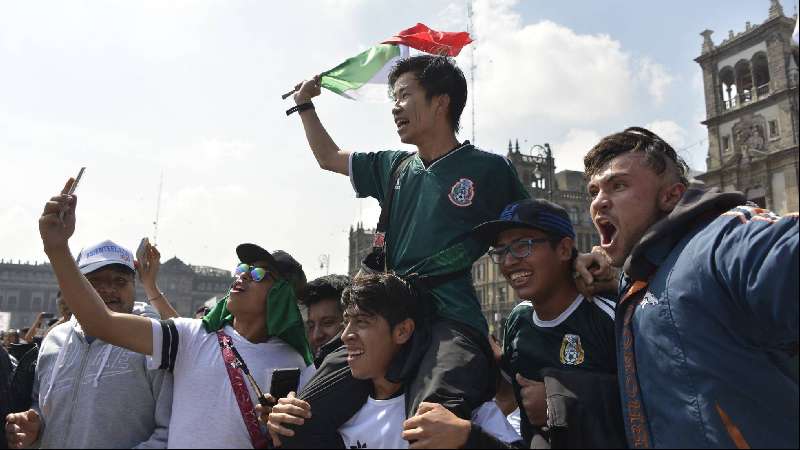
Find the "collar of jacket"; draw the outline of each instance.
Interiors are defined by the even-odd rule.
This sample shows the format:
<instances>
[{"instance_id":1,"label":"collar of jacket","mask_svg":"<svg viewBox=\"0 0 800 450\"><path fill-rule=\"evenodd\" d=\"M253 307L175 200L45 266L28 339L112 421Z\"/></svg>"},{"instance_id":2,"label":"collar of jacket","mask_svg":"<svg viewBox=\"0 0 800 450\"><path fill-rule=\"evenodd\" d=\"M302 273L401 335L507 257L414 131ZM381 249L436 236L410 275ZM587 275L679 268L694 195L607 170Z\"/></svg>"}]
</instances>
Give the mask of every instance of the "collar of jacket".
<instances>
[{"instance_id":1,"label":"collar of jacket","mask_svg":"<svg viewBox=\"0 0 800 450\"><path fill-rule=\"evenodd\" d=\"M674 209L665 217L651 226L633 249L624 266L624 273L628 275L632 281L647 281L650 276L663 262L677 243L691 230L705 222L737 206L746 204L746 197L740 192L730 192L720 193L717 188L709 189L702 182L692 182L683 196Z\"/></svg>"}]
</instances>

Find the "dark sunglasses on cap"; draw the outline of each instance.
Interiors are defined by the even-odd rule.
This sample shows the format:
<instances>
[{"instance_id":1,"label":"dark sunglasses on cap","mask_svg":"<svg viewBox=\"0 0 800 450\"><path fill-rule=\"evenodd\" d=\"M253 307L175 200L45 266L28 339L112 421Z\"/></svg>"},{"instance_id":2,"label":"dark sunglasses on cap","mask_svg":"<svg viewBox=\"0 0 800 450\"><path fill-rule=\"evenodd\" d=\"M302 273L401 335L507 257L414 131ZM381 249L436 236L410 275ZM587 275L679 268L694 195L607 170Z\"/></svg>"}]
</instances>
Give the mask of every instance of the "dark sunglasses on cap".
<instances>
[{"instance_id":1,"label":"dark sunglasses on cap","mask_svg":"<svg viewBox=\"0 0 800 450\"><path fill-rule=\"evenodd\" d=\"M252 266L244 263L240 263L235 270L235 277L245 273L249 273L253 281L257 282L261 282L270 272L266 269L259 267Z\"/></svg>"}]
</instances>

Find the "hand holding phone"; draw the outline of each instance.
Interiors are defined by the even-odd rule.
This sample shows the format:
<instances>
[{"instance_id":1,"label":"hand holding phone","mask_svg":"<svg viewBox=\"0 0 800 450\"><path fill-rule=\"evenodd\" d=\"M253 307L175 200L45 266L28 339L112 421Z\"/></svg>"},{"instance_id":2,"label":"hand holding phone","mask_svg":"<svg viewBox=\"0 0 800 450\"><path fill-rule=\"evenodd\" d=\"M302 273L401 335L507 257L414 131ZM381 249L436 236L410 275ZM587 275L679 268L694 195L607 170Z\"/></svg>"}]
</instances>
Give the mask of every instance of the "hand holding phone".
<instances>
[{"instance_id":1,"label":"hand holding phone","mask_svg":"<svg viewBox=\"0 0 800 450\"><path fill-rule=\"evenodd\" d=\"M149 268L149 264L147 256L147 252L149 244L149 238L145 237L141 239L141 240L136 252L136 259L139 264L140 278L142 271L146 272Z\"/></svg>"}]
</instances>

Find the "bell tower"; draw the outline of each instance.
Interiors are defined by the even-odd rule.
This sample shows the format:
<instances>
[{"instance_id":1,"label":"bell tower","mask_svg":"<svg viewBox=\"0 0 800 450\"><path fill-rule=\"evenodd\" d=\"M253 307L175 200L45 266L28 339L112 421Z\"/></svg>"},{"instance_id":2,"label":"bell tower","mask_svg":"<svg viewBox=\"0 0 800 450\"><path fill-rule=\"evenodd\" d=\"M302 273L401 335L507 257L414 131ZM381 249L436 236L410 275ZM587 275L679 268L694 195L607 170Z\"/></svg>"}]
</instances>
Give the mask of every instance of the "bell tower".
<instances>
[{"instance_id":1,"label":"bell tower","mask_svg":"<svg viewBox=\"0 0 800 450\"><path fill-rule=\"evenodd\" d=\"M786 17L779 0L771 0L767 19L761 24L746 23L743 32L729 31L727 37L718 46L712 41L713 30L706 30L701 33L703 39L700 56L694 60L702 67L707 119L702 122L708 129L707 173L698 177L709 185L724 191L742 191L749 200L778 213L798 211L798 66L793 54L792 35L797 18Z\"/></svg>"}]
</instances>

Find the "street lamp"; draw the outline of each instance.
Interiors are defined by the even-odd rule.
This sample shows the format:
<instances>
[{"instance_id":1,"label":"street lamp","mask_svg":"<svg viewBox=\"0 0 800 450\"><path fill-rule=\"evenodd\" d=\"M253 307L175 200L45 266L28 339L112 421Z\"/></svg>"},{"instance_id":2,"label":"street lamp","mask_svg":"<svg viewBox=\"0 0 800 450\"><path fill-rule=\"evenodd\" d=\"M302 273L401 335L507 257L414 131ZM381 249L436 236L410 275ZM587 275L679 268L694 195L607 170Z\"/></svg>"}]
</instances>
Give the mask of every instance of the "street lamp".
<instances>
[{"instance_id":1,"label":"street lamp","mask_svg":"<svg viewBox=\"0 0 800 450\"><path fill-rule=\"evenodd\" d=\"M533 174L535 181L534 187L539 188L539 183L543 180L546 184L546 188L548 192L548 200L552 200L552 196L553 192L552 185L553 182L552 177L553 168L554 164L552 156L552 152L548 143L543 144L545 145L534 144L531 148L531 153L537 162ZM546 174L542 171L546 169ZM538 150L539 156L536 156Z\"/></svg>"}]
</instances>

